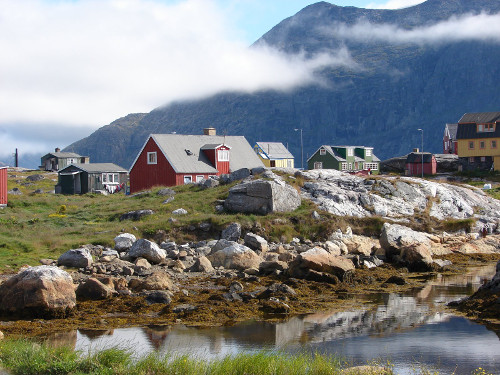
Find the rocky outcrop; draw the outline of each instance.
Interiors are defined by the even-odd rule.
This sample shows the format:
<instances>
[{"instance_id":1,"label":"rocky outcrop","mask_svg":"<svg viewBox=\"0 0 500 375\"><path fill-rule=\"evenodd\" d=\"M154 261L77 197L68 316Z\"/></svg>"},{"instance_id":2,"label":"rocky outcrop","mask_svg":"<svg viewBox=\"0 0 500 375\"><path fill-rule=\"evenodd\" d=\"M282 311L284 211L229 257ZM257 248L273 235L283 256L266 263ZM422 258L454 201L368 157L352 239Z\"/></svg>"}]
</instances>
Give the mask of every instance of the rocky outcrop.
<instances>
[{"instance_id":1,"label":"rocky outcrop","mask_svg":"<svg viewBox=\"0 0 500 375\"><path fill-rule=\"evenodd\" d=\"M122 233L114 238L115 245L115 249L118 251L128 251L132 246L136 239L135 235L128 233Z\"/></svg>"},{"instance_id":2,"label":"rocky outcrop","mask_svg":"<svg viewBox=\"0 0 500 375\"><path fill-rule=\"evenodd\" d=\"M295 210L300 205L301 201L300 195L294 188L282 181L278 180L269 181L267 180L257 180L240 184L230 189L228 197L224 203L224 207L227 211L260 214L267 214L273 212L289 212Z\"/></svg>"},{"instance_id":3,"label":"rocky outcrop","mask_svg":"<svg viewBox=\"0 0 500 375\"><path fill-rule=\"evenodd\" d=\"M292 277L303 278L312 271L334 275L340 279L343 280L349 272L355 269L353 262L349 259L343 257L332 255L322 248L316 247L298 255L290 264L289 272Z\"/></svg>"},{"instance_id":4,"label":"rocky outcrop","mask_svg":"<svg viewBox=\"0 0 500 375\"><path fill-rule=\"evenodd\" d=\"M410 220L414 215L428 210L430 216L439 220L476 218L492 227L496 227L500 216L500 202L487 195L480 189L470 186L462 186L410 177L360 177L333 170L311 170L299 172L298 175L307 180L304 184L302 191L303 198L310 199L322 209L340 216L346 216L367 217L375 215L388 218L403 220Z\"/></svg>"},{"instance_id":5,"label":"rocky outcrop","mask_svg":"<svg viewBox=\"0 0 500 375\"><path fill-rule=\"evenodd\" d=\"M238 223L230 223L221 233L221 239L227 240L230 241L237 241L241 236L241 225Z\"/></svg>"},{"instance_id":6,"label":"rocky outcrop","mask_svg":"<svg viewBox=\"0 0 500 375\"><path fill-rule=\"evenodd\" d=\"M126 220L132 220L136 221L141 219L141 218L146 216L153 215L155 211L148 209L146 210L141 210L131 211L121 215L119 220L121 221Z\"/></svg>"},{"instance_id":7,"label":"rocky outcrop","mask_svg":"<svg viewBox=\"0 0 500 375\"><path fill-rule=\"evenodd\" d=\"M9 279L0 285L0 313L19 316L48 318L66 316L76 305L76 297L71 276L66 272L55 266L43 266L30 267Z\"/></svg>"}]
</instances>

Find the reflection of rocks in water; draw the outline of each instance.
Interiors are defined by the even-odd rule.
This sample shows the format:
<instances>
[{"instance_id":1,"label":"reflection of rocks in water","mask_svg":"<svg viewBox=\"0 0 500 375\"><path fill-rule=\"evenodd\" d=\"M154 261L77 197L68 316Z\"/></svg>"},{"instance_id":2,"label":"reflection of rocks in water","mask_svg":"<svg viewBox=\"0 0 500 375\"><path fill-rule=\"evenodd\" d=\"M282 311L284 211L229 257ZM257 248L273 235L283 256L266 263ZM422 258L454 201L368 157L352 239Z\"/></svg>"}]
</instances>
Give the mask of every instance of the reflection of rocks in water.
<instances>
[{"instance_id":1,"label":"reflection of rocks in water","mask_svg":"<svg viewBox=\"0 0 500 375\"><path fill-rule=\"evenodd\" d=\"M151 345L157 350L161 348L172 328L171 326L149 326L142 329Z\"/></svg>"},{"instance_id":2,"label":"reflection of rocks in water","mask_svg":"<svg viewBox=\"0 0 500 375\"><path fill-rule=\"evenodd\" d=\"M83 329L79 329L78 332L82 335L86 337L91 340L104 336L112 336L114 332L114 330L113 329L107 330L97 330Z\"/></svg>"},{"instance_id":3,"label":"reflection of rocks in water","mask_svg":"<svg viewBox=\"0 0 500 375\"><path fill-rule=\"evenodd\" d=\"M76 347L77 337L77 330L66 332L56 332L52 333L47 336L45 341L52 347L68 347L73 349Z\"/></svg>"}]
</instances>

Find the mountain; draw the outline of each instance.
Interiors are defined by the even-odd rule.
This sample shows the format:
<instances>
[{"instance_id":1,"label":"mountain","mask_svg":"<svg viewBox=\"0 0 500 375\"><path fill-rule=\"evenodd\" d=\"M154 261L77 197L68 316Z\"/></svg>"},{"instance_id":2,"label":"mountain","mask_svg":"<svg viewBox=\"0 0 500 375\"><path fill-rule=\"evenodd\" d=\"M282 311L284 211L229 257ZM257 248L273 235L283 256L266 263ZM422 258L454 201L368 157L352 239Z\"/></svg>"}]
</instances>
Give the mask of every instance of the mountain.
<instances>
[{"instance_id":1,"label":"mountain","mask_svg":"<svg viewBox=\"0 0 500 375\"><path fill-rule=\"evenodd\" d=\"M500 44L490 39L447 39L433 40L434 34L426 33L424 39L418 42L402 39L406 31L421 36L427 28L451 18L460 30L459 16L484 13L493 14L500 12L500 0L430 0L419 5L401 10L378 10L336 6L323 1L309 6L278 24L253 45L258 46L265 44L286 53L302 53L312 57L320 53L336 53L340 48L348 52L353 63L347 66L322 68L315 73L322 83L300 87L290 92L266 90L254 94L236 93L223 93L201 100L177 102L154 110L146 114L132 114L101 128L88 137L72 144L66 149L90 156L93 162L111 161L128 168L150 133L164 133L201 134L202 128L210 126L217 128L218 134L244 135L252 145L256 141L280 141L287 145L296 158L296 165L300 166L301 144L298 129L303 129L304 158L310 155L322 144L374 146L377 157L383 159L408 153L412 148L421 146L421 134L417 129L423 129L425 151L441 152L442 135L445 123L456 122L465 112L499 111L500 94L495 83L500 81ZM376 31L359 36L356 32L363 27Z\"/></svg>"}]
</instances>

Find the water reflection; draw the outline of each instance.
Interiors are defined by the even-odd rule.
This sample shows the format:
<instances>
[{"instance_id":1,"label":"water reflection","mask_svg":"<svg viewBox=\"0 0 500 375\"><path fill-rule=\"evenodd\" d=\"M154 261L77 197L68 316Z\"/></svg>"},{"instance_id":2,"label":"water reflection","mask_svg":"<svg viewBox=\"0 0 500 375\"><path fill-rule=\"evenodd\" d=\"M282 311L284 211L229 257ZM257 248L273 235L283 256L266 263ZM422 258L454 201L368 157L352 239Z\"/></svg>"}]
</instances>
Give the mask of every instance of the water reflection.
<instances>
[{"instance_id":1,"label":"water reflection","mask_svg":"<svg viewBox=\"0 0 500 375\"><path fill-rule=\"evenodd\" d=\"M495 273L495 265L472 269L465 275L446 277L441 276L430 280L423 289L401 294L383 294L359 296L363 301L369 299L372 303L362 309L342 312L322 312L300 317L295 317L281 323L249 322L229 327L193 328L179 326L131 328L106 331L87 331L79 330L74 347L84 351L91 347L98 349L113 346L120 346L133 350L139 356L155 350L161 353L189 354L210 358L246 351L273 350L277 348L291 352L308 350L345 355L356 363L364 364L374 358L390 358L396 365L397 374L413 373L410 369L417 360L429 367L438 364L441 374L469 374L480 365L493 373L500 373L500 342L496 334L482 326L452 315L442 309L445 304L471 294Z\"/></svg>"}]
</instances>

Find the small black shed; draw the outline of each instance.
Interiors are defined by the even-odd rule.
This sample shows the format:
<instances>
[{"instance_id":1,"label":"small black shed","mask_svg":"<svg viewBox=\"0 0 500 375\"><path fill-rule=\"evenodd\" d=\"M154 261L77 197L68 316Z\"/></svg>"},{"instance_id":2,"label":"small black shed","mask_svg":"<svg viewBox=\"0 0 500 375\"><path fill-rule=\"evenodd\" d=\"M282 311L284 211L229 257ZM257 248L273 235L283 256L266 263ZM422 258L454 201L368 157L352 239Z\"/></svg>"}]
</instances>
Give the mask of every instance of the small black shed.
<instances>
[{"instance_id":1,"label":"small black shed","mask_svg":"<svg viewBox=\"0 0 500 375\"><path fill-rule=\"evenodd\" d=\"M55 188L56 193L69 194L84 194L89 192L93 192L97 190L105 190L110 193L114 193L123 189L127 183L128 175L127 170L113 163L91 163L87 164L69 165L58 172L58 183Z\"/></svg>"}]
</instances>

